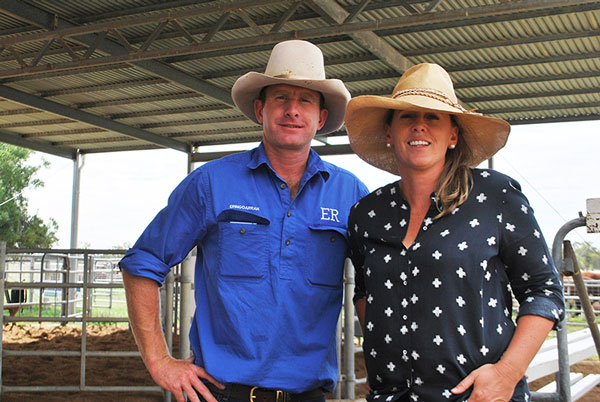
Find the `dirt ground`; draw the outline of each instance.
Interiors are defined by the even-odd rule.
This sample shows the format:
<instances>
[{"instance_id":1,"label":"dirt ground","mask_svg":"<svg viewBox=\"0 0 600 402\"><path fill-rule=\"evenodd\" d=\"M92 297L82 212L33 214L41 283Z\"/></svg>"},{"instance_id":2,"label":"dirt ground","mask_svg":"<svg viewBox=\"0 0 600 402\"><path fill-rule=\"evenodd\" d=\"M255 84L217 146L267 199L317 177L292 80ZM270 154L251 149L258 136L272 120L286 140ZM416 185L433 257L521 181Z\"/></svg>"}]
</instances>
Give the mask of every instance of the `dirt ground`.
<instances>
[{"instance_id":1,"label":"dirt ground","mask_svg":"<svg viewBox=\"0 0 600 402\"><path fill-rule=\"evenodd\" d=\"M5 356L2 362L2 385L77 386L79 381L80 357L27 357ZM3 348L7 350L63 350L78 351L81 347L81 329L73 326L50 326L33 324L25 327L6 323L3 329ZM97 358L92 357L87 359L86 384L92 386L126 385L149 386L155 385L139 357ZM135 351L136 347L130 332L125 325L114 326L88 326L86 346L88 350L101 351ZM43 394L43 400L49 402L67 401L86 402L122 401L127 402L158 402L163 400L163 393L105 392L65 393L53 392ZM1 399L6 402L42 401L40 393L5 393ZM600 373L600 361L583 361L573 366L573 371L585 373ZM578 401L583 402L600 402L600 386L596 388ZM364 362L361 355L357 355L355 366L357 378L365 377ZM554 380L552 375L529 384L533 391ZM366 385L359 384L355 388L356 398L363 398L367 391Z\"/></svg>"}]
</instances>

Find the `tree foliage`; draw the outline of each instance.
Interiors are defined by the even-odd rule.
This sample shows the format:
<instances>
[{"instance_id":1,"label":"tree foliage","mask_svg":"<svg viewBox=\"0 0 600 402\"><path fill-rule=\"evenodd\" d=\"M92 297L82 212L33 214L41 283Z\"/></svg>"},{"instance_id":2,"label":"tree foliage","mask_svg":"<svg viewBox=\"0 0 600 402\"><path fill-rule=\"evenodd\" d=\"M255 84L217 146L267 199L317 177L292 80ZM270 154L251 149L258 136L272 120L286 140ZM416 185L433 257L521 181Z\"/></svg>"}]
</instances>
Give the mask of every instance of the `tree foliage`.
<instances>
[{"instance_id":1,"label":"tree foliage","mask_svg":"<svg viewBox=\"0 0 600 402\"><path fill-rule=\"evenodd\" d=\"M39 166L27 165L27 160L32 151L2 143L0 143L0 205L0 240L6 241L8 247L33 248L47 248L52 246L57 240L56 234L58 226L55 220L51 218L46 224L38 215L30 216L27 209L28 203L22 192L27 188L35 188L43 186L43 182L34 176L40 168L48 166L47 161Z\"/></svg>"},{"instance_id":2,"label":"tree foliage","mask_svg":"<svg viewBox=\"0 0 600 402\"><path fill-rule=\"evenodd\" d=\"M586 271L593 270L600 270L600 251L595 247L589 243L585 242L574 242L573 247L577 260L580 270Z\"/></svg>"}]
</instances>

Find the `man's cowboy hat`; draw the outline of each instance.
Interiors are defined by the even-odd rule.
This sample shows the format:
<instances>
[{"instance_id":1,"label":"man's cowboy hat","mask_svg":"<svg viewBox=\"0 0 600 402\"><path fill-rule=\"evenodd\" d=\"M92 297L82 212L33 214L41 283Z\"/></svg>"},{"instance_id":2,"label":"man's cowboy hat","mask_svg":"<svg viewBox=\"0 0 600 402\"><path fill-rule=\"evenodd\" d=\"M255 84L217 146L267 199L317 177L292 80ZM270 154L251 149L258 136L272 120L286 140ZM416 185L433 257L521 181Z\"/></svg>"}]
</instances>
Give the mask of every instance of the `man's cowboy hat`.
<instances>
[{"instance_id":1,"label":"man's cowboy hat","mask_svg":"<svg viewBox=\"0 0 600 402\"><path fill-rule=\"evenodd\" d=\"M380 96L368 95L352 98L348 105L345 121L351 147L357 155L370 164L399 176L394 149L386 147L385 130L386 118L390 109L403 110L425 110L453 114L462 134L458 141L464 140L473 154L472 167L476 166L493 155L506 144L510 128L509 123L501 119L488 117L464 109L458 102L450 76L442 67L436 64L423 63L409 68L398 81L391 98Z\"/></svg>"},{"instance_id":2,"label":"man's cowboy hat","mask_svg":"<svg viewBox=\"0 0 600 402\"><path fill-rule=\"evenodd\" d=\"M324 106L328 111L328 116L324 125L316 134L323 134L330 133L339 129L342 125L347 104L350 98L350 94L341 80L335 79L326 79L325 74L323 54L319 48L310 42L298 40L291 40L279 43L273 48L264 74L255 72L250 72L237 79L232 88L232 97L236 105L243 114L253 121L258 123L254 111L254 102L258 97L262 88L270 85L285 84L306 88L320 92L324 98Z\"/></svg>"}]
</instances>

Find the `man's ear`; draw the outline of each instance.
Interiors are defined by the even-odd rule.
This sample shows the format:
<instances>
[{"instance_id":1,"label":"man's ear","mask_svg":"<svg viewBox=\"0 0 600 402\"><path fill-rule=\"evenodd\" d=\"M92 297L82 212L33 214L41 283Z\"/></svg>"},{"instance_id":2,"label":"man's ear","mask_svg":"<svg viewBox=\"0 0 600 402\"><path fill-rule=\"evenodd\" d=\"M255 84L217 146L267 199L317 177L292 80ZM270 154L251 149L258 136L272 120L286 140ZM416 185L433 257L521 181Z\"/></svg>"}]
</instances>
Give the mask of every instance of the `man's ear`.
<instances>
[{"instance_id":1,"label":"man's ear","mask_svg":"<svg viewBox=\"0 0 600 402\"><path fill-rule=\"evenodd\" d=\"M262 101L260 99L256 99L254 102L254 110L256 118L259 124L263 125L263 118L262 113L264 105Z\"/></svg>"},{"instance_id":2,"label":"man's ear","mask_svg":"<svg viewBox=\"0 0 600 402\"><path fill-rule=\"evenodd\" d=\"M321 109L320 112L320 118L318 128L319 131L322 128L326 121L328 116L328 110L326 109Z\"/></svg>"}]
</instances>

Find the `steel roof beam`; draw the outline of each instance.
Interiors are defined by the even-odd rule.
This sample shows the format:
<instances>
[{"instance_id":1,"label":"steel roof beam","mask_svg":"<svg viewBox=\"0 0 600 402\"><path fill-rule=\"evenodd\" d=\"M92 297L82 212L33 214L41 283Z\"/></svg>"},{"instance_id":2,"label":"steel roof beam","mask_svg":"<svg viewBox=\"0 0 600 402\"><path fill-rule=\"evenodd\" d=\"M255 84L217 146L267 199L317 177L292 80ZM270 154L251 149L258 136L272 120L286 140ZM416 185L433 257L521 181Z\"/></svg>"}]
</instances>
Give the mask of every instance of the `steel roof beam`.
<instances>
[{"instance_id":1,"label":"steel roof beam","mask_svg":"<svg viewBox=\"0 0 600 402\"><path fill-rule=\"evenodd\" d=\"M416 15L379 20L340 24L334 26L308 29L290 32L265 34L243 39L224 40L217 43L204 43L161 49L150 50L145 52L127 53L126 49L107 41L102 41L119 47L120 51L113 56L81 61L52 64L52 69L68 69L83 66L95 66L103 64L119 62L130 62L143 67L147 63L162 64L152 60L147 62L147 59L170 57L175 54L192 54L198 52L214 51L226 49L237 49L258 44L270 44L294 38L306 39L343 34L351 35L366 31L376 31L381 34L386 35L386 29L395 29L399 27L408 27L412 30L417 29L438 29L446 23L462 26L469 23L478 24L486 23L494 19L518 19L584 10L600 8L598 1L582 0L566 4L557 0L533 1L523 0L499 5L492 5L425 15ZM389 44L376 36L367 41L363 38L365 46L372 47L371 52L381 52L378 56L397 69L402 69L403 59L387 51ZM6 76L35 73L43 70L39 67L27 67L22 69L6 70L1 75ZM334 4L321 0L315 0L318 6L328 7ZM339 8L347 15L346 10ZM231 98L228 93L225 98Z\"/></svg>"},{"instance_id":2,"label":"steel roof beam","mask_svg":"<svg viewBox=\"0 0 600 402\"><path fill-rule=\"evenodd\" d=\"M73 149L69 149L60 147L56 147L36 142L28 141L19 135L2 130L0 130L0 141L23 148L27 148L32 150L50 154L61 157L74 160L76 156L77 151Z\"/></svg>"},{"instance_id":3,"label":"steel roof beam","mask_svg":"<svg viewBox=\"0 0 600 402\"><path fill-rule=\"evenodd\" d=\"M411 62L388 43L373 32L364 31L349 34L360 46L367 50L396 71L401 74L415 64ZM311 0L309 4L313 3L313 7L319 8L315 11L324 13L337 24L345 24L347 19L353 16L335 2L332 2L327 0Z\"/></svg>"},{"instance_id":4,"label":"steel roof beam","mask_svg":"<svg viewBox=\"0 0 600 402\"><path fill-rule=\"evenodd\" d=\"M150 142L187 153L190 149L189 145L149 132L98 116L82 111L70 108L64 105L23 92L10 87L0 85L0 97L28 106L41 109L67 118L85 123L129 136L135 138Z\"/></svg>"},{"instance_id":5,"label":"steel roof beam","mask_svg":"<svg viewBox=\"0 0 600 402\"><path fill-rule=\"evenodd\" d=\"M211 97L228 105L234 105L230 92L206 82L198 79L184 72L154 60L143 60L132 63L139 67L178 84ZM19 19L24 20L34 25L42 27L48 30L54 29L53 22L55 16L42 10L32 6L25 2L16 2L9 0L0 0L0 11ZM122 46L103 38L97 47L100 51L113 55L120 55L127 54L127 50ZM96 42L96 35L91 34L78 36L77 40L91 47ZM74 25L67 21L58 18L58 25L57 29L68 28L76 28Z\"/></svg>"}]
</instances>

